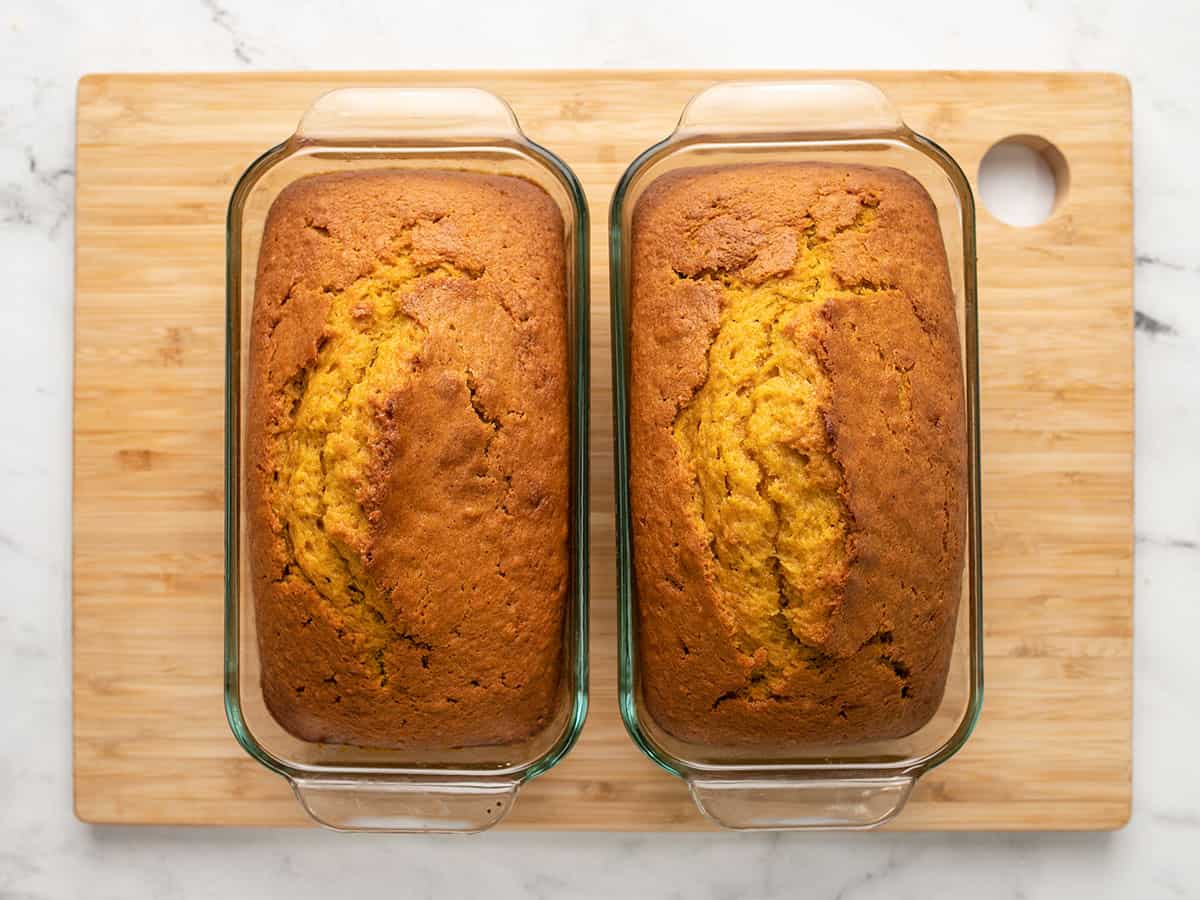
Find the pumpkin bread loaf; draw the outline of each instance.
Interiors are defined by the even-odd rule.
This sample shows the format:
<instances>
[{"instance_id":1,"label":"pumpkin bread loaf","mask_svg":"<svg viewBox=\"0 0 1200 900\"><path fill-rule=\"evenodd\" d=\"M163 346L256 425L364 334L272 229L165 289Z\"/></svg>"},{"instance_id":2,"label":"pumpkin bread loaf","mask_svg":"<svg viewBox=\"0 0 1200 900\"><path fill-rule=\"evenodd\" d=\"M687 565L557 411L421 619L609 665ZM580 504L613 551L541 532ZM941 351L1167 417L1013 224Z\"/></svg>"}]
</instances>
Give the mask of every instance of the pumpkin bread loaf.
<instances>
[{"instance_id":1,"label":"pumpkin bread loaf","mask_svg":"<svg viewBox=\"0 0 1200 900\"><path fill-rule=\"evenodd\" d=\"M656 179L637 203L633 217L630 392L631 498L642 688L650 715L675 738L709 744L786 748L896 738L928 722L943 696L960 597L965 533L966 443L962 371L954 301L936 210L921 185L896 169L823 164L755 164L680 170Z\"/></svg>"},{"instance_id":2,"label":"pumpkin bread loaf","mask_svg":"<svg viewBox=\"0 0 1200 900\"><path fill-rule=\"evenodd\" d=\"M555 204L540 188L521 179L463 172L383 170L310 176L285 188L269 212L260 254L251 327L245 470L251 558L263 690L269 710L285 729L304 740L387 748L428 749L505 743L527 739L546 726L558 702L567 583L568 501L568 419L563 222Z\"/></svg>"}]
</instances>

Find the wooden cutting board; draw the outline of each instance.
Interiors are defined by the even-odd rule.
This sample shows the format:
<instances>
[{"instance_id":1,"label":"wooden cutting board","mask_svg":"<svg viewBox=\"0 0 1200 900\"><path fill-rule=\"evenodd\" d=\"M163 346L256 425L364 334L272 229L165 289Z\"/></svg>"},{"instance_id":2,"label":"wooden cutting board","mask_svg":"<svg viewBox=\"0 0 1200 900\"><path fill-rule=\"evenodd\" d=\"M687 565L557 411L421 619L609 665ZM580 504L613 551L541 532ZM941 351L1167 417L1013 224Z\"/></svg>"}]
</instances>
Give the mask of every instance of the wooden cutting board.
<instances>
[{"instance_id":1,"label":"wooden cutting board","mask_svg":"<svg viewBox=\"0 0 1200 900\"><path fill-rule=\"evenodd\" d=\"M670 132L686 99L716 79L811 77L816 73L614 72L94 75L80 81L78 96L74 470L74 763L76 812L85 822L292 825L307 821L284 782L244 755L226 725L222 704L224 223L230 190L250 160L291 133L308 102L329 88L357 84L481 85L509 99L528 135L565 158L585 184L592 212L592 696L590 716L579 745L560 766L524 789L505 827L557 829L704 829L682 783L655 768L629 741L618 718L606 226L612 186L635 154ZM888 93L910 125L947 148L973 180L986 150L1013 133L1039 135L1062 149L1071 181L1054 215L1039 227L1017 229L979 212L986 651L986 697L981 724L962 753L921 781L896 829L1096 829L1120 827L1128 818L1131 798L1132 501L1133 397L1130 93L1125 79L1109 75L865 72Z\"/></svg>"}]
</instances>

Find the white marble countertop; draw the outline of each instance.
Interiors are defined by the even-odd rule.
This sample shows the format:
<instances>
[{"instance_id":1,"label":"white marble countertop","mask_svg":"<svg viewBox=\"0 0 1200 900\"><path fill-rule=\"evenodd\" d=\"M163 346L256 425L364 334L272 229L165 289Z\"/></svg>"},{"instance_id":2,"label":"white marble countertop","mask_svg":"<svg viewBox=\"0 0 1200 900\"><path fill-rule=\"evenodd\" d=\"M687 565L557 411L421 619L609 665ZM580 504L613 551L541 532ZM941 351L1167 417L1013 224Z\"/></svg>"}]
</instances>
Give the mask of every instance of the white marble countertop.
<instances>
[{"instance_id":1,"label":"white marble countertop","mask_svg":"<svg viewBox=\"0 0 1200 900\"><path fill-rule=\"evenodd\" d=\"M434 1L296 0L285 7L259 0L57 2L10 0L0 8L0 269L4 274L0 483L0 750L0 898L321 897L383 889L398 896L612 897L636 884L634 896L741 897L1200 897L1200 777L1193 759L1200 740L1200 591L1200 235L1191 216L1200 205L1200 181L1193 164L1200 132L1197 62L1200 8L1194 0L1034 0L866 2L606 2L493 4L450 22ZM708 67L1062 69L1114 70L1131 78L1134 95L1137 253L1135 795L1132 825L1114 834L910 835L648 835L495 833L476 838L348 838L321 832L88 827L72 817L70 761L70 540L73 124L76 80L92 71L452 67Z\"/></svg>"}]
</instances>

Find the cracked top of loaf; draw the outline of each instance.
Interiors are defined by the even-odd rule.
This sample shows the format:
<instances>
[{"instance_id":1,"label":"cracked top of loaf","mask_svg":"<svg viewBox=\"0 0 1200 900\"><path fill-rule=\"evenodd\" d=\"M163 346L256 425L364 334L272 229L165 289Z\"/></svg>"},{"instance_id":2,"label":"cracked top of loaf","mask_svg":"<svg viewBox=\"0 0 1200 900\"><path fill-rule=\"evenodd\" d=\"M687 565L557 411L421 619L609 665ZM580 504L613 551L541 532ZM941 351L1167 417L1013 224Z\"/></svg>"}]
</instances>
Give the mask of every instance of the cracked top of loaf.
<instances>
[{"instance_id":1,"label":"cracked top of loaf","mask_svg":"<svg viewBox=\"0 0 1200 900\"><path fill-rule=\"evenodd\" d=\"M931 718L943 695L960 595L965 534L966 437L959 339L946 256L933 203L918 182L896 169L809 163L741 165L679 170L658 178L639 200L633 216L630 397L631 498L642 689L651 716L679 739L726 745L785 746L887 739L911 733Z\"/></svg>"},{"instance_id":2,"label":"cracked top of loaf","mask_svg":"<svg viewBox=\"0 0 1200 900\"><path fill-rule=\"evenodd\" d=\"M527 739L546 726L560 697L560 665L567 580L568 502L568 415L563 223L555 203L540 188L521 179L463 172L383 170L310 176L285 188L270 210L260 252L251 330L245 477L263 692L270 712L286 730L306 740L375 747L438 748L506 743Z\"/></svg>"}]
</instances>

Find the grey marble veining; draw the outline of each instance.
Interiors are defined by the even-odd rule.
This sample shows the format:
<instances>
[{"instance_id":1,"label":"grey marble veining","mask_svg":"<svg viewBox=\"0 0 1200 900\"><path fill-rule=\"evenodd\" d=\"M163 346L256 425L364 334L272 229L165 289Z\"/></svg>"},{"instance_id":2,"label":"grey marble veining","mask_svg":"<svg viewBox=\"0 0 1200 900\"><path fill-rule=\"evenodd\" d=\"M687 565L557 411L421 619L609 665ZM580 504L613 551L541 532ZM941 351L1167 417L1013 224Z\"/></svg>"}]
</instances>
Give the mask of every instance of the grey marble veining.
<instances>
[{"instance_id":1,"label":"grey marble veining","mask_svg":"<svg viewBox=\"0 0 1200 900\"><path fill-rule=\"evenodd\" d=\"M252 50L236 25L233 17L229 9L213 0L201 0L202 4L208 10L212 23L229 35L232 53L235 59L240 63L248 65L253 64Z\"/></svg>"},{"instance_id":2,"label":"grey marble veining","mask_svg":"<svg viewBox=\"0 0 1200 900\"><path fill-rule=\"evenodd\" d=\"M403 898L486 895L497 898L656 896L694 900L743 897L926 898L1200 897L1200 779L1194 759L1200 739L1200 656L1195 649L1200 620L1200 233L1192 218L1200 205L1200 179L1193 167L1200 134L1200 99L1195 88L1200 9L1193 1L998 0L982 5L943 0L822 5L791 2L645 3L628 0L483 5L452 20L435 0L267 3L201 0L148 4L127 0L78 4L12 0L0 9L0 269L3 273L0 462L0 820L0 898L337 897L383 890ZM1133 824L1117 834L875 835L572 835L497 833L476 838L350 838L320 832L86 827L71 816L69 628L73 127L75 82L86 71L449 67L827 67L1117 70L1131 77L1134 93L1136 210L1136 519L1135 798Z\"/></svg>"}]
</instances>

